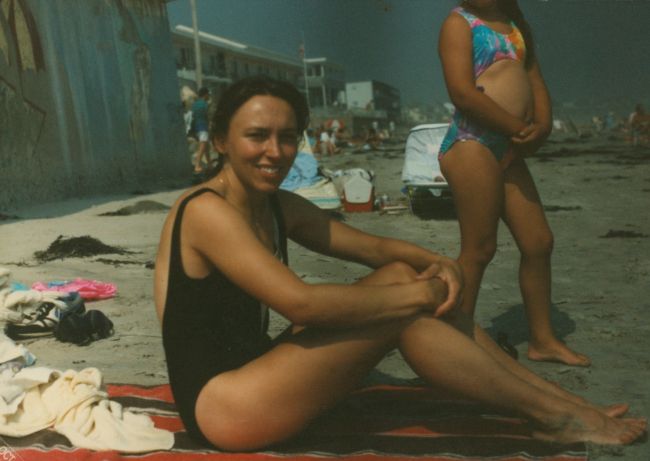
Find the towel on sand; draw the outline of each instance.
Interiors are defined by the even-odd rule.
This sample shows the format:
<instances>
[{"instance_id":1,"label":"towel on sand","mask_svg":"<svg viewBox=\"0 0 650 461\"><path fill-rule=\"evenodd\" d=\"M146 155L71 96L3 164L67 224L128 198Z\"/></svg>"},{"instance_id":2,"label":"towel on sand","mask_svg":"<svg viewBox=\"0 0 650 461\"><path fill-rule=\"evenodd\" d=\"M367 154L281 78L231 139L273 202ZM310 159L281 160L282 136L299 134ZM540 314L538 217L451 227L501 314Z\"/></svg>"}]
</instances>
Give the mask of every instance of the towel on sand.
<instances>
[{"instance_id":1,"label":"towel on sand","mask_svg":"<svg viewBox=\"0 0 650 461\"><path fill-rule=\"evenodd\" d=\"M123 410L122 404L109 400L106 391L100 390L102 378L100 372L95 368L87 368L80 371L68 370L64 372L44 367L28 367L22 369L10 378L0 381L0 435L14 437L23 437L45 429L52 429L66 437L74 446L98 450L116 450L135 453L161 449L168 449L173 446L174 438L172 433L163 429L156 428L148 416Z\"/></svg>"}]
</instances>

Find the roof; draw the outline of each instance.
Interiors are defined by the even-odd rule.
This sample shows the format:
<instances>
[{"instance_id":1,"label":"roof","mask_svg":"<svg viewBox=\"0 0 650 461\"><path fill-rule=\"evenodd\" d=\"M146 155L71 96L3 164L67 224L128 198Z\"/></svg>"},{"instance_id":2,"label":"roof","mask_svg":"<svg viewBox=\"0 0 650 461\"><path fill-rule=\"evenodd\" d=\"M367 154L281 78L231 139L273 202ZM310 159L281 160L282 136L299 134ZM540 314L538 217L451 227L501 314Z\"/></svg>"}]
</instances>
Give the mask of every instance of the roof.
<instances>
[{"instance_id":1,"label":"roof","mask_svg":"<svg viewBox=\"0 0 650 461\"><path fill-rule=\"evenodd\" d=\"M294 66L302 66L302 62L298 58L285 55L274 51L252 46L216 35L201 31L198 32L200 42L214 45L220 48L225 49L237 54L244 55L260 59L264 59L282 63ZM179 35L184 37L193 39L194 35L193 28L183 25L176 25L171 34Z\"/></svg>"}]
</instances>

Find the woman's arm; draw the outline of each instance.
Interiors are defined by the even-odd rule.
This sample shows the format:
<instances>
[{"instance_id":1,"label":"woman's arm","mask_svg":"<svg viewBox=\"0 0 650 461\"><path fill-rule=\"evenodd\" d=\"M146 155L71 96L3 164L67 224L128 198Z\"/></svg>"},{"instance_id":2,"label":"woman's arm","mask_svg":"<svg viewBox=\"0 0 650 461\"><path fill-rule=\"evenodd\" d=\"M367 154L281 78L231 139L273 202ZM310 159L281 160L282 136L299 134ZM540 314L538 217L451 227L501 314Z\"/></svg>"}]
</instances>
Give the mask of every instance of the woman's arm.
<instances>
[{"instance_id":1,"label":"woman's arm","mask_svg":"<svg viewBox=\"0 0 650 461\"><path fill-rule=\"evenodd\" d=\"M444 77L449 95L456 108L489 129L502 133L508 136L516 136L526 127L526 123L505 110L477 88L474 76L472 57L472 35L471 30L466 20L456 13L452 13L444 22L440 32L438 50L443 69Z\"/></svg>"},{"instance_id":2,"label":"woman's arm","mask_svg":"<svg viewBox=\"0 0 650 461\"><path fill-rule=\"evenodd\" d=\"M273 256L254 234L239 212L222 199L206 194L191 201L186 208L182 231L192 251L205 260L207 266L214 265L229 279L253 297L270 306L293 323L306 326L344 327L405 318L423 312L434 312L447 295L446 285L438 279L422 280L400 285L370 287L361 285L307 284Z\"/></svg>"},{"instance_id":3,"label":"woman's arm","mask_svg":"<svg viewBox=\"0 0 650 461\"><path fill-rule=\"evenodd\" d=\"M437 313L441 314L453 308L458 302L462 285L462 273L460 267L456 261L402 240L372 235L330 218L328 214L300 196L283 191L280 195L283 210L287 223L287 230L290 238L303 246L319 253L362 264L372 268L377 268L396 261L404 262L421 274L422 280L436 276L447 284L448 297L438 308Z\"/></svg>"}]
</instances>

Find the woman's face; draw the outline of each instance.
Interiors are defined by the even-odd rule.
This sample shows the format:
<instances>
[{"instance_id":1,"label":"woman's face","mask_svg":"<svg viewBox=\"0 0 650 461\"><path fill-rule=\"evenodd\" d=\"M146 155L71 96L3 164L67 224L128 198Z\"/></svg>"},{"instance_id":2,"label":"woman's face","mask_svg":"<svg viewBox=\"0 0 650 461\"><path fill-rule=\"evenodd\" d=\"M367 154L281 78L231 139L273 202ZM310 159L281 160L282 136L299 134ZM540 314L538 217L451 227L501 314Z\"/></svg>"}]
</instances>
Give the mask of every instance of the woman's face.
<instances>
[{"instance_id":1,"label":"woman's face","mask_svg":"<svg viewBox=\"0 0 650 461\"><path fill-rule=\"evenodd\" d=\"M215 141L217 150L225 155L235 174L246 187L263 192L272 192L278 189L281 183L289 171L297 153L298 138L296 116L291 106L284 100L274 96L258 95L251 98L236 111L230 122L228 132L225 139Z\"/></svg>"}]
</instances>

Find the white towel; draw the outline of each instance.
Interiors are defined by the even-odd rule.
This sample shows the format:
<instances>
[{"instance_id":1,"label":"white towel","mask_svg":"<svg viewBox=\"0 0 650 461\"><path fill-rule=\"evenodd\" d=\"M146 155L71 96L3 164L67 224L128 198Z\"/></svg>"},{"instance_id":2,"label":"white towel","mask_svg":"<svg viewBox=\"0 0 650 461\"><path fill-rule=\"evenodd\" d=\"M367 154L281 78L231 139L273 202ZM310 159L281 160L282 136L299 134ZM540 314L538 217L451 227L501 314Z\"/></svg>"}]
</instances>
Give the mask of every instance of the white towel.
<instances>
[{"instance_id":1,"label":"white towel","mask_svg":"<svg viewBox=\"0 0 650 461\"><path fill-rule=\"evenodd\" d=\"M51 428L67 437L73 445L94 450L117 450L122 452L135 453L172 448L175 439L171 432L156 428L149 417L124 411L119 403L108 400L106 392L100 389L102 380L101 373L95 368L87 368L78 372L73 370L63 372L43 367L29 367L19 371L11 380L0 382L0 396L4 395L2 389L10 386L23 388L23 393L10 402L5 401L0 416L0 434L17 437L24 436L46 428Z\"/></svg>"}]
</instances>

